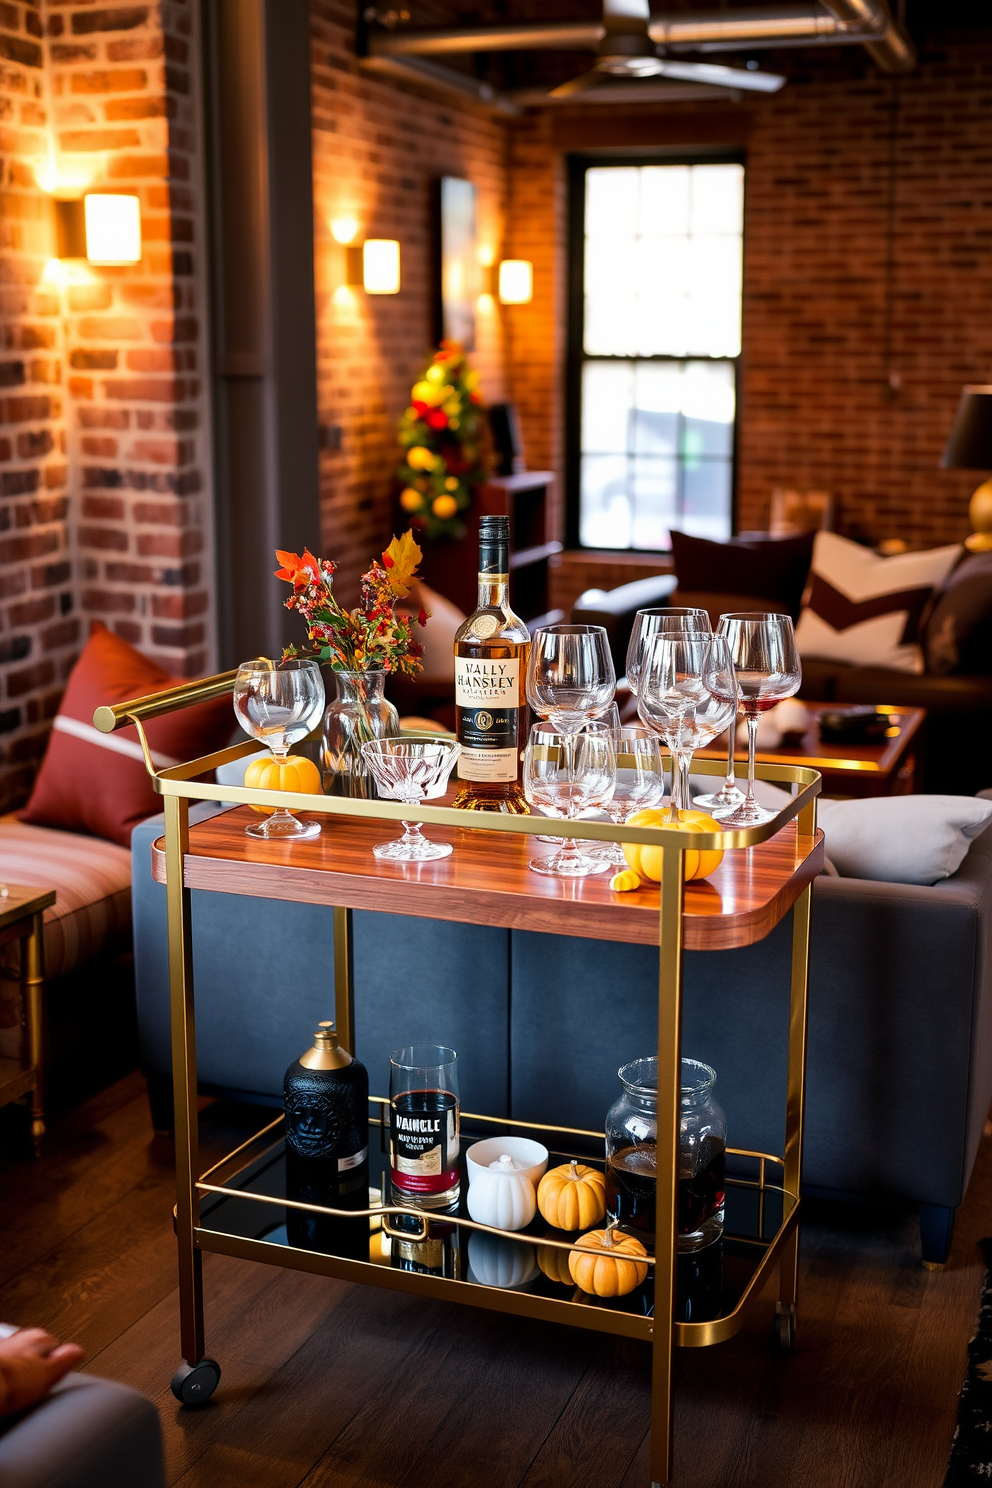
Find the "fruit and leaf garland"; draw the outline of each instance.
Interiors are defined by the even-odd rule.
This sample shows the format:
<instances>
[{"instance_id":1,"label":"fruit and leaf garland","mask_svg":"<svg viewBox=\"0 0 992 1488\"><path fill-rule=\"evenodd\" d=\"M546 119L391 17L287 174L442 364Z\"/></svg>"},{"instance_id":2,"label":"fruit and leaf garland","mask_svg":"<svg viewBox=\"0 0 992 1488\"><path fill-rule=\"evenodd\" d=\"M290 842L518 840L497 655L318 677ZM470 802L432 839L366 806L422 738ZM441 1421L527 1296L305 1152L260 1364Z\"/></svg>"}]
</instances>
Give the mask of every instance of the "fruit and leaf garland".
<instances>
[{"instance_id":1,"label":"fruit and leaf garland","mask_svg":"<svg viewBox=\"0 0 992 1488\"><path fill-rule=\"evenodd\" d=\"M490 467L490 443L488 425L479 391L479 374L470 369L460 344L443 340L412 388L411 402L399 422L399 440L405 455L396 475L402 484L399 499L403 511L431 538L461 538L465 532L463 517L471 504L473 488L485 479Z\"/></svg>"},{"instance_id":2,"label":"fruit and leaf garland","mask_svg":"<svg viewBox=\"0 0 992 1488\"><path fill-rule=\"evenodd\" d=\"M411 676L422 670L423 647L414 637L414 626L425 627L430 614L422 608L417 616L396 610L396 601L409 595L422 554L410 530L396 538L361 578L361 603L351 611L342 607L333 592L334 562L317 559L308 549L301 555L276 550L281 565L275 576L293 584L293 593L285 602L286 608L297 611L305 621L310 646L301 652L294 646L287 647L284 656L310 655L336 670L362 673L372 671Z\"/></svg>"}]
</instances>

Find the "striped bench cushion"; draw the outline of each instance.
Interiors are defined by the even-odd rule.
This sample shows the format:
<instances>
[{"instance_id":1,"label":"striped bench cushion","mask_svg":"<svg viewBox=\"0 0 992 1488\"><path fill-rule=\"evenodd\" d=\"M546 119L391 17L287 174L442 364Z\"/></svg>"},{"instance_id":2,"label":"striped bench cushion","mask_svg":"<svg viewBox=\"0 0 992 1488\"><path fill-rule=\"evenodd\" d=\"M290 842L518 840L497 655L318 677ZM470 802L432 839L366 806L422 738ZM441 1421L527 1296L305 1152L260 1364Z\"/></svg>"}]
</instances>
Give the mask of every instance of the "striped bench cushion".
<instances>
[{"instance_id":1,"label":"striped bench cushion","mask_svg":"<svg viewBox=\"0 0 992 1488\"><path fill-rule=\"evenodd\" d=\"M0 881L54 889L57 895L56 904L45 912L45 972L47 979L57 978L106 951L113 954L129 947L131 931L131 850L102 839L23 823L13 815L0 816Z\"/></svg>"}]
</instances>

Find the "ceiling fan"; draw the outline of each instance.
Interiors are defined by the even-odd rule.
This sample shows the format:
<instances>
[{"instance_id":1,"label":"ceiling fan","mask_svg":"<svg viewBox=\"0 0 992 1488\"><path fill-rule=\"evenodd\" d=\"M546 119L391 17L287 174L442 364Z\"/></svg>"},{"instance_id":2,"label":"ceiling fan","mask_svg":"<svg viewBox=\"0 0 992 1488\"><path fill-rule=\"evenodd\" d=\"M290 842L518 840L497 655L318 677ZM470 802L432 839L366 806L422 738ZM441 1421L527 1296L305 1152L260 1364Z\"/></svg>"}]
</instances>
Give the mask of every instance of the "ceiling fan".
<instances>
[{"instance_id":1,"label":"ceiling fan","mask_svg":"<svg viewBox=\"0 0 992 1488\"><path fill-rule=\"evenodd\" d=\"M547 97L561 99L580 94L603 83L615 84L617 80L630 80L633 97L638 80L663 77L720 87L771 93L781 88L786 79L781 75L711 63L673 60L651 38L649 30L650 15L649 0L603 0L603 36L596 47L596 59L591 69L549 91Z\"/></svg>"}]
</instances>

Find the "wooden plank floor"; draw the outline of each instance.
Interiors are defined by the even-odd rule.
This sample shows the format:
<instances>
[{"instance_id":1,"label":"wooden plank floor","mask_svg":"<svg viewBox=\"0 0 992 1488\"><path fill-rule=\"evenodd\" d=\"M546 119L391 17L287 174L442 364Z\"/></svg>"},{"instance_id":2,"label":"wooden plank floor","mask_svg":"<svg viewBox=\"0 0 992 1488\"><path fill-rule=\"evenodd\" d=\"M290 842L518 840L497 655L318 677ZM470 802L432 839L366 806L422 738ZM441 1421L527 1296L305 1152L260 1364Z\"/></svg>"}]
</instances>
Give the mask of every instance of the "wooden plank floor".
<instances>
[{"instance_id":1,"label":"wooden plank floor","mask_svg":"<svg viewBox=\"0 0 992 1488\"><path fill-rule=\"evenodd\" d=\"M648 1349L643 1345L212 1256L205 1257L207 1339L225 1373L216 1397L199 1412L182 1411L167 1386L178 1358L170 1143L151 1134L141 1080L133 1074L55 1123L45 1154L37 1163L0 1148L0 1320L43 1325L84 1345L89 1370L134 1385L157 1400L166 1434L169 1483L191 1488L446 1488L647 1488ZM944 1274L921 1269L914 1216L902 1211L818 1206L804 1228L800 1328L795 1352L781 1359L770 1345L771 1297L754 1326L728 1344L678 1356L677 1488L941 1488L983 1269L975 1241L992 1232L992 1138L987 1131ZM215 1104L203 1113L204 1153L225 1150L240 1112Z\"/></svg>"}]
</instances>

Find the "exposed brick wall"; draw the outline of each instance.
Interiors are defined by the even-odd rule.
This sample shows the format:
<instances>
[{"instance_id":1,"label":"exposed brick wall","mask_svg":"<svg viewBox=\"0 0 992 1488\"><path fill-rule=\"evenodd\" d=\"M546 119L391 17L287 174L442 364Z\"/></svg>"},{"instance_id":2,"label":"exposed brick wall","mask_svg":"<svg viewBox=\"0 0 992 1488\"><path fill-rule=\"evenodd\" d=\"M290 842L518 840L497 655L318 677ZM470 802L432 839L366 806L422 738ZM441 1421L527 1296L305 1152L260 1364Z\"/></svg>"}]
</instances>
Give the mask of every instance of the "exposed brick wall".
<instances>
[{"instance_id":1,"label":"exposed brick wall","mask_svg":"<svg viewBox=\"0 0 992 1488\"><path fill-rule=\"evenodd\" d=\"M504 123L466 106L449 107L391 80L373 78L360 71L353 52L355 7L346 0L312 0L312 78L319 404L322 422L340 425L343 435L340 452L321 452L322 546L340 564L341 595L352 601L357 578L392 529L391 478L397 461L396 424L408 402L413 377L432 345L432 188L441 175L462 176L475 182L478 238L503 258L508 136ZM402 287L398 296L378 297L342 288L344 253L332 239L329 223L339 217L353 217L360 225L359 236L400 239ZM478 315L476 349L472 356L488 400L504 397L504 342L506 313L492 303Z\"/></svg>"},{"instance_id":2,"label":"exposed brick wall","mask_svg":"<svg viewBox=\"0 0 992 1488\"><path fill-rule=\"evenodd\" d=\"M47 21L54 134L62 167L88 176L93 186L138 193L142 204L143 259L133 267L95 269L65 292L68 387L73 405L73 488L77 500L80 609L88 618L98 618L174 672L193 676L210 666L212 646L208 453L201 380L205 359L202 221L197 153L194 8L183 1L96 8L69 0L48 0Z\"/></svg>"},{"instance_id":3,"label":"exposed brick wall","mask_svg":"<svg viewBox=\"0 0 992 1488\"><path fill-rule=\"evenodd\" d=\"M872 70L829 81L826 67L806 81L791 83L772 105L754 110L748 149L743 394L740 412L739 517L741 527L763 526L774 486L830 489L838 496L840 529L872 540L899 534L920 545L957 540L967 534L966 503L981 475L937 469L962 384L992 380L992 139L988 123L992 86L992 41L924 50L918 69L895 84ZM895 171L889 253L890 142L895 100ZM886 357L887 283L891 274L890 351Z\"/></svg>"},{"instance_id":4,"label":"exposed brick wall","mask_svg":"<svg viewBox=\"0 0 992 1488\"><path fill-rule=\"evenodd\" d=\"M765 526L771 492L777 486L829 489L837 495L841 530L871 540L898 534L919 545L959 540L967 533L966 502L980 475L939 471L938 463L963 383L992 381L992 145L987 122L992 93L992 42L978 38L923 45L918 68L898 83L891 249L889 186L893 86L858 48L832 49L820 59L778 57L794 75L779 95L731 107L727 103L645 106L636 111L591 106L528 116L512 129L511 249L535 260L535 301L512 322L511 364L530 460L562 470L564 242L562 164L566 151L596 146L745 146L747 159L744 320L738 464L738 524L741 529ZM568 560L557 575L563 597L571 590Z\"/></svg>"},{"instance_id":5,"label":"exposed brick wall","mask_svg":"<svg viewBox=\"0 0 992 1488\"><path fill-rule=\"evenodd\" d=\"M71 584L67 511L62 333L58 293L41 279L51 248L50 204L37 187L34 166L44 159L46 115L40 14L36 5L5 3L0 8L0 809L8 809L26 795L76 649L79 628Z\"/></svg>"},{"instance_id":6,"label":"exposed brick wall","mask_svg":"<svg viewBox=\"0 0 992 1488\"><path fill-rule=\"evenodd\" d=\"M207 571L210 526L205 490L209 456L200 382L204 334L198 275L202 275L192 0L136 5L71 3L67 0L2 0L0 15L0 810L18 804L27 794L65 683L91 619L100 619L178 673L194 674L211 664L212 620ZM135 191L141 199L144 256L135 268L57 267L52 197L40 184Z\"/></svg>"}]
</instances>

